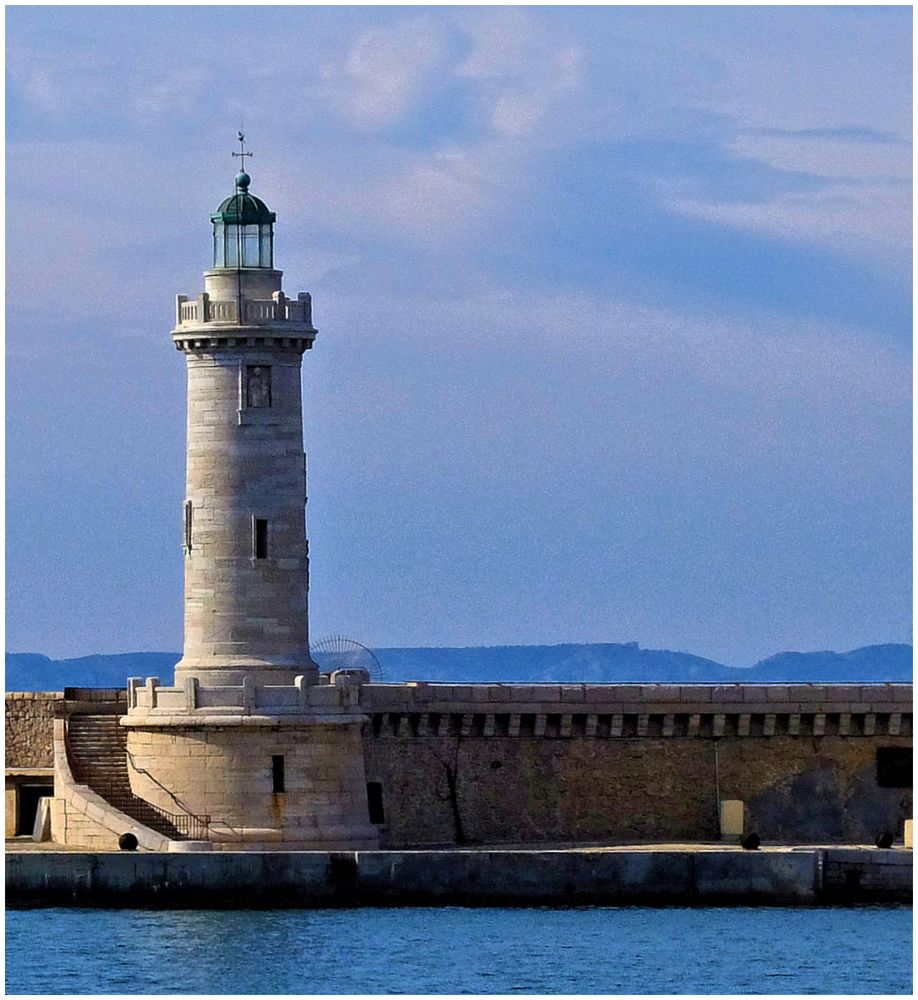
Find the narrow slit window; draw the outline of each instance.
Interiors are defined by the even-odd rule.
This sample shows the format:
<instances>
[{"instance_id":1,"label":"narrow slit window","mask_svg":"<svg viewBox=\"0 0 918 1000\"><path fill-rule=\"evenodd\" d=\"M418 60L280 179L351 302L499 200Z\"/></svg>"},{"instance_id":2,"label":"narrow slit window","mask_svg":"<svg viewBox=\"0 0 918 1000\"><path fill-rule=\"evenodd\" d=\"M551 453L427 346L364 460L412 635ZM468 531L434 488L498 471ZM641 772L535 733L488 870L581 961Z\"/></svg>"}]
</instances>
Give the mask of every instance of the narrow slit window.
<instances>
[{"instance_id":1,"label":"narrow slit window","mask_svg":"<svg viewBox=\"0 0 918 1000\"><path fill-rule=\"evenodd\" d=\"M272 789L273 793L283 793L285 790L285 777L284 768L285 760L283 755L274 755L272 758Z\"/></svg>"},{"instance_id":2,"label":"narrow slit window","mask_svg":"<svg viewBox=\"0 0 918 1000\"><path fill-rule=\"evenodd\" d=\"M186 500L184 506L184 541L186 554L190 554L192 547L193 504L191 500Z\"/></svg>"},{"instance_id":3,"label":"narrow slit window","mask_svg":"<svg viewBox=\"0 0 918 1000\"><path fill-rule=\"evenodd\" d=\"M384 825L385 819L382 791L382 786L380 782L367 782L367 796L369 816L369 821L375 825Z\"/></svg>"},{"instance_id":4,"label":"narrow slit window","mask_svg":"<svg viewBox=\"0 0 918 1000\"><path fill-rule=\"evenodd\" d=\"M268 519L255 517L253 527L253 543L254 557L257 559L266 559L268 556Z\"/></svg>"}]
</instances>

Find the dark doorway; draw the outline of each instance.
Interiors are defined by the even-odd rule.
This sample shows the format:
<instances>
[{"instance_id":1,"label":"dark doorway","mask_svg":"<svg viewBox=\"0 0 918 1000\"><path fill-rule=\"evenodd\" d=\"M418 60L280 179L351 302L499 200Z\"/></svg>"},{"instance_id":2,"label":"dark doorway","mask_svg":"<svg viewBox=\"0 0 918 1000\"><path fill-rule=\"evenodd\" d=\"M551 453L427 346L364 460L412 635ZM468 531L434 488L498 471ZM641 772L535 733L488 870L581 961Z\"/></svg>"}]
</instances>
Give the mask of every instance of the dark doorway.
<instances>
[{"instance_id":1,"label":"dark doorway","mask_svg":"<svg viewBox=\"0 0 918 1000\"><path fill-rule=\"evenodd\" d=\"M381 783L377 782L369 782L367 785L367 796L370 822L375 825L385 825L385 817L383 804L382 787Z\"/></svg>"},{"instance_id":2,"label":"dark doorway","mask_svg":"<svg viewBox=\"0 0 918 1000\"><path fill-rule=\"evenodd\" d=\"M39 802L40 797L53 796L53 784L35 784L23 783L18 786L18 799L16 835L32 835Z\"/></svg>"}]
</instances>

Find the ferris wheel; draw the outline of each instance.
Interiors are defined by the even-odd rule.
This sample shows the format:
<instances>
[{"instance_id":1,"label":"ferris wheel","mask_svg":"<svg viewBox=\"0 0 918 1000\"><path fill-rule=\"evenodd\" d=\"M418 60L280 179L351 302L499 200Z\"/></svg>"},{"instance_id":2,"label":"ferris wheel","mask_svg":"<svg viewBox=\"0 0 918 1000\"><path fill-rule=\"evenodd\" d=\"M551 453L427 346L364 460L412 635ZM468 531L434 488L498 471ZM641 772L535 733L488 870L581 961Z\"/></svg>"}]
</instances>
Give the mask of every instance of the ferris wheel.
<instances>
[{"instance_id":1,"label":"ferris wheel","mask_svg":"<svg viewBox=\"0 0 918 1000\"><path fill-rule=\"evenodd\" d=\"M380 681L384 678L382 666L373 651L358 642L340 635L327 635L310 645L310 652L324 673L339 670L365 670L373 681Z\"/></svg>"}]
</instances>

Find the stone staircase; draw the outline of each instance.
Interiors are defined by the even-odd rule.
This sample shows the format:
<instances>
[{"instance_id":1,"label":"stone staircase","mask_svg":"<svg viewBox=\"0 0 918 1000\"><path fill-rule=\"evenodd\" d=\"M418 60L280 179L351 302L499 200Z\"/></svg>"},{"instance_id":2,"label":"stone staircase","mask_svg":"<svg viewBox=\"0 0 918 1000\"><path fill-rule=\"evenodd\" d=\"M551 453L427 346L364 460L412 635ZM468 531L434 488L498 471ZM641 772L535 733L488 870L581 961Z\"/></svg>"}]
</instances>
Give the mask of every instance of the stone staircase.
<instances>
[{"instance_id":1,"label":"stone staircase","mask_svg":"<svg viewBox=\"0 0 918 1000\"><path fill-rule=\"evenodd\" d=\"M75 781L86 785L115 808L147 827L171 839L179 840L201 835L194 816L165 813L134 794L130 786L127 759L126 730L119 725L119 714L72 714L68 719L66 740L69 761Z\"/></svg>"}]
</instances>

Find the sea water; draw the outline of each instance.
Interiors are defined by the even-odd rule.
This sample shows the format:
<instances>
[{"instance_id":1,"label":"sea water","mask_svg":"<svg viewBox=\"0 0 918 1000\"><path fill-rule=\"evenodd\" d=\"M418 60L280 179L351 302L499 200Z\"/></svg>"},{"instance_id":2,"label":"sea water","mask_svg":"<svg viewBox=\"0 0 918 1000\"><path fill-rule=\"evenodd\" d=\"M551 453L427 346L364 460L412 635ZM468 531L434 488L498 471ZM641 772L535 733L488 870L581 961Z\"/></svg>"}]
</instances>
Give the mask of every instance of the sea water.
<instances>
[{"instance_id":1,"label":"sea water","mask_svg":"<svg viewBox=\"0 0 918 1000\"><path fill-rule=\"evenodd\" d=\"M576 994L656 993L907 994L912 991L910 907L864 907L852 908L473 908L409 908L321 910L127 910L48 908L8 911L6 918L6 985L8 993L133 994L499 993Z\"/></svg>"}]
</instances>

